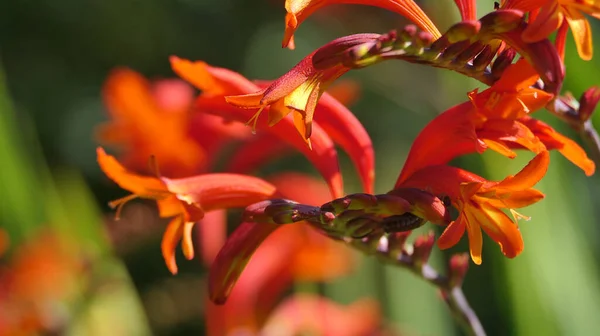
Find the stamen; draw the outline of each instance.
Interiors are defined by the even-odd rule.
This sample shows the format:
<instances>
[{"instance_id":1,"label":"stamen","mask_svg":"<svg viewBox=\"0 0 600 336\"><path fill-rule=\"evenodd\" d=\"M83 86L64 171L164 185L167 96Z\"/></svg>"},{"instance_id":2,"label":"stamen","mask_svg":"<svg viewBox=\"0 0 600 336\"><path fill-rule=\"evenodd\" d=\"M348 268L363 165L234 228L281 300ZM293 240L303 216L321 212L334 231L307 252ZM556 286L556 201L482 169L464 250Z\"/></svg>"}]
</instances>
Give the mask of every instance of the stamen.
<instances>
[{"instance_id":1,"label":"stamen","mask_svg":"<svg viewBox=\"0 0 600 336\"><path fill-rule=\"evenodd\" d=\"M523 101L521 99L517 98L517 100L522 106L525 113L529 113L530 111Z\"/></svg>"},{"instance_id":2,"label":"stamen","mask_svg":"<svg viewBox=\"0 0 600 336\"><path fill-rule=\"evenodd\" d=\"M109 202L108 205L113 209L117 208L116 211L115 216L115 220L120 220L120 215L124 204L131 200L132 200L138 197L138 195L134 194L132 194L125 197Z\"/></svg>"},{"instance_id":3,"label":"stamen","mask_svg":"<svg viewBox=\"0 0 600 336\"><path fill-rule=\"evenodd\" d=\"M266 106L262 106L245 124L246 126L250 126L248 125L252 124L252 133L255 134L256 134L256 125L259 117L261 113Z\"/></svg>"},{"instance_id":4,"label":"stamen","mask_svg":"<svg viewBox=\"0 0 600 336\"><path fill-rule=\"evenodd\" d=\"M512 209L509 209L512 215L516 222L521 219L528 221L532 218L524 215L523 215L516 211Z\"/></svg>"}]
</instances>

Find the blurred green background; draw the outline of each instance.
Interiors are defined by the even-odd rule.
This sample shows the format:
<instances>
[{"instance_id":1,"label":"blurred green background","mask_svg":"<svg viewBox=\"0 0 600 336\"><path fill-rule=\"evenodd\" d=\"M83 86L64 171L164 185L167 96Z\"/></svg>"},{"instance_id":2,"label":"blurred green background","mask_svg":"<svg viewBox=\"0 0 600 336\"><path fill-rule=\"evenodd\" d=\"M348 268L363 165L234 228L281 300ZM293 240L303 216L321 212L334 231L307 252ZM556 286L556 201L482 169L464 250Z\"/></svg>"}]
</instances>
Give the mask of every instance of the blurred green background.
<instances>
[{"instance_id":1,"label":"blurred green background","mask_svg":"<svg viewBox=\"0 0 600 336\"><path fill-rule=\"evenodd\" d=\"M35 236L40 228L52 228L73 237L88 262L84 290L67 304L66 324L59 329L66 334L165 335L203 334L203 305L206 269L196 260L187 263L179 256L181 273L173 278L166 269L159 249L163 226L150 205L142 202L127 204L125 216L141 216L148 225L128 228L127 221L114 222L107 201L126 195L102 175L95 160L94 128L108 117L99 92L108 73L116 66L128 66L151 79L174 77L167 58L174 55L236 70L250 78L273 79L284 73L309 52L336 37L359 32L384 32L407 24L401 17L380 9L358 6L332 6L309 18L296 33L296 50L280 49L284 18L283 0L184 0L40 1L0 1L0 196L0 227L8 232L11 250ZM547 177L536 187L546 193L547 199L522 211L533 219L520 225L526 245L524 253L512 261L504 258L494 242L485 237L483 266L472 265L463 287L467 296L489 335L586 335L600 331L600 228L600 181L597 175L590 178L555 152ZM454 73L398 62L389 62L345 75L361 84L361 97L352 108L371 135L376 148L378 193L391 189L415 136L432 117L449 107L466 99L466 93L480 84ZM388 325L403 335L457 335L461 333L435 289L407 272L364 257L355 273L320 288L337 302L348 303L368 295L380 301ZM598 56L591 62L580 61L569 36L564 92L570 91L577 97L590 86L600 84ZM470 156L455 162L493 180L518 171L532 157L528 152L511 161L492 152L479 156ZM459 18L452 1L422 1L422 5L442 31ZM360 191L347 158L342 156L348 193ZM457 247L443 253L434 248L433 262L439 264L453 252L467 251L466 238ZM270 170L302 167L308 169L308 164L297 155L297 160L274 163ZM539 117L574 139L576 134L542 110ZM479 1L479 15L493 10L493 1ZM599 24L594 20L595 42L600 41Z\"/></svg>"}]
</instances>

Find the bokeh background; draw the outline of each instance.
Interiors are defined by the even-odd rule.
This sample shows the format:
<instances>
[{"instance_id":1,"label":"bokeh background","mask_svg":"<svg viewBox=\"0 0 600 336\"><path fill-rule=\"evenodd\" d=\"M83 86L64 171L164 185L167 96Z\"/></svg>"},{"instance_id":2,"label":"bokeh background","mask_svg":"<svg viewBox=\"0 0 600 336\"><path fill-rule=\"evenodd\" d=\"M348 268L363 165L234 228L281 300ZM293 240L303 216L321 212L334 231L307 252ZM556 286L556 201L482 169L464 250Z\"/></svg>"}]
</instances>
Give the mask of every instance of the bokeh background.
<instances>
[{"instance_id":1,"label":"bokeh background","mask_svg":"<svg viewBox=\"0 0 600 336\"><path fill-rule=\"evenodd\" d=\"M204 335L204 305L207 269L197 260L186 261L179 255L180 273L173 278L165 267L159 246L164 226L151 203L133 202L126 206L123 220L116 222L106 202L127 195L103 176L95 161L95 127L108 118L100 92L110 70L118 66L130 67L151 79L175 77L167 61L170 54L237 70L248 78L275 79L311 51L334 38L351 33L384 32L407 24L401 17L383 10L360 6L331 6L308 19L296 34L296 50L280 49L284 12L282 0L175 0L39 1L0 1L0 228L0 247L7 247L0 270L14 269L15 259L34 256L20 270L39 281L24 289L41 297L50 292L54 334L81 335ZM526 245L524 253L514 260L505 259L491 239L485 238L483 266L471 266L463 287L466 295L490 335L585 335L600 331L600 200L600 180L597 175L589 178L557 153L553 153L549 173L537 187L547 195L545 200L522 211L533 219L520 225ZM375 143L377 164L376 192L387 192L393 185L415 136L432 117L449 107L466 99L466 93L480 84L448 71L397 62L389 62L345 75L360 85L360 95L351 109L365 125ZM386 326L400 335L457 335L462 334L435 289L407 272L357 254L358 265L351 274L315 289L339 303L349 303L364 297L374 297L380 304ZM454 163L494 180L517 172L532 156L525 152L512 161L490 152L480 156L468 156ZM588 86L600 84L600 68L597 58L589 62L580 61L569 36L564 90L579 96ZM452 1L420 1L442 31L459 18ZM297 153L292 159L272 163L265 172L292 169L313 172L305 160ZM341 155L348 194L360 190L347 158ZM467 250L465 239L457 247L443 253L435 249L431 261L440 268L451 253ZM541 118L572 138L577 135L546 112L540 111ZM479 1L479 15L493 10L493 1ZM43 259L55 260L35 274L36 256ZM600 43L600 25L593 20L595 44ZM1 312L12 308L0 299ZM52 283L40 285L45 277Z\"/></svg>"}]
</instances>

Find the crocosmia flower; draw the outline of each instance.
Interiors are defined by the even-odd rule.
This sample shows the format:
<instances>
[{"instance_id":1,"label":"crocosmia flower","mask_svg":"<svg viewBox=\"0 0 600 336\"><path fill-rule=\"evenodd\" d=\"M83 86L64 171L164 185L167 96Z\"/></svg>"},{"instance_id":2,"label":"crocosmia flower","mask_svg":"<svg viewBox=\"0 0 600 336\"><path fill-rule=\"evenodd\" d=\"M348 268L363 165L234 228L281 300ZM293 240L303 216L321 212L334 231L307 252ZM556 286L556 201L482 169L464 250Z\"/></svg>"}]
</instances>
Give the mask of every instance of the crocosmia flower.
<instances>
[{"instance_id":1,"label":"crocosmia flower","mask_svg":"<svg viewBox=\"0 0 600 336\"><path fill-rule=\"evenodd\" d=\"M318 9L333 4L357 4L380 7L397 13L407 18L425 31L431 33L434 38L439 38L441 34L435 25L420 7L412 0L373 0L369 1L365 0L286 0L285 4L285 8L287 12L285 19L285 31L282 46L294 49L294 42L293 37L295 31L304 20Z\"/></svg>"},{"instance_id":2,"label":"crocosmia flower","mask_svg":"<svg viewBox=\"0 0 600 336\"><path fill-rule=\"evenodd\" d=\"M269 183L258 178L244 175L221 173L207 174L177 179L143 176L132 173L125 169L114 157L107 155L102 148L97 148L97 155L98 162L103 172L123 189L130 191L133 194L110 203L111 207L117 207L117 217L121 207L127 202L136 198L144 198L156 200L161 218L173 217L164 234L162 244L162 250L167 266L172 273L177 273L174 251L176 245L181 239L184 255L189 259L194 258L194 250L192 242L192 229L195 223L203 218L205 213L212 210L235 207L242 207L272 197L275 193L275 187Z\"/></svg>"},{"instance_id":3,"label":"crocosmia flower","mask_svg":"<svg viewBox=\"0 0 600 336\"><path fill-rule=\"evenodd\" d=\"M459 213L458 218L449 224L437 242L438 246L443 249L456 245L466 230L468 235L471 257L474 263L481 264L482 260L482 230L500 245L503 254L510 258L514 258L522 252L524 246L522 237L515 220L526 217L517 213L514 209L525 207L540 201L544 196L541 192L532 188L546 173L549 162L549 155L547 151L543 151L515 176L509 176L501 181L490 181L462 169L445 165L426 166L398 184L403 187L412 187L427 190L436 195L443 195L450 198L452 206L456 208ZM513 218L504 213L503 209L510 211Z\"/></svg>"},{"instance_id":4,"label":"crocosmia flower","mask_svg":"<svg viewBox=\"0 0 600 336\"><path fill-rule=\"evenodd\" d=\"M585 15L586 14L596 18L600 18L600 3L596 0L538 0L534 1L528 0L507 0L503 6L505 8L512 8L527 11L539 10L539 12L525 30L523 34L523 39L528 42L532 42L539 41L546 38L553 32L563 25L565 20L571 29L579 55L584 60L591 60L593 55L592 30L590 25ZM566 35L562 32L558 32L556 44L564 48Z\"/></svg>"}]
</instances>

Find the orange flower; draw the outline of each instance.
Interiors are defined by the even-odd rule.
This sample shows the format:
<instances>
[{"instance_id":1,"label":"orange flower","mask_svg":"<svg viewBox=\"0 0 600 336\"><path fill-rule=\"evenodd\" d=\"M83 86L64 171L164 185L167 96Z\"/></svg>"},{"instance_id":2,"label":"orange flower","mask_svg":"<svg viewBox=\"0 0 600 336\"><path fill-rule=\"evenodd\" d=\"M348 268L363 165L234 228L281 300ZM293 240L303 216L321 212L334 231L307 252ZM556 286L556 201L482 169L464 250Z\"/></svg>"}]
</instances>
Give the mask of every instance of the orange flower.
<instances>
[{"instance_id":1,"label":"orange flower","mask_svg":"<svg viewBox=\"0 0 600 336\"><path fill-rule=\"evenodd\" d=\"M271 127L265 118L256 118L256 127L285 142L296 148L308 158L326 180L334 197L343 197L343 185L339 168L334 142L340 145L348 154L359 172L365 191L372 190L374 179L374 154L371 141L364 128L352 113L344 106L325 93L322 99L317 103L316 110L323 111L318 118L313 128L310 144L311 148L307 147L303 139L296 135L294 123L289 117L283 118L278 124ZM200 61L192 62L172 56L171 61L174 72L203 91L196 101L195 108L198 114L213 113L225 118L244 122L255 113L249 109L241 109L226 103L225 96L232 95L244 95L259 91L264 82L254 83L237 73L227 69L214 67ZM271 141L275 146L277 141Z\"/></svg>"},{"instance_id":2,"label":"orange flower","mask_svg":"<svg viewBox=\"0 0 600 336\"><path fill-rule=\"evenodd\" d=\"M523 34L523 39L527 42L535 42L546 38L553 32L563 25L563 21L566 20L573 34L579 56L584 60L591 60L593 55L592 30L588 21L584 14L590 15L596 18L600 18L600 2L595 0L508 0L504 3L503 8L511 8L529 11L540 9L538 14L525 30ZM564 46L565 34L558 34L556 44Z\"/></svg>"},{"instance_id":3,"label":"orange flower","mask_svg":"<svg viewBox=\"0 0 600 336\"><path fill-rule=\"evenodd\" d=\"M150 177L137 175L126 170L114 157L107 155L100 146L97 150L97 157L100 167L107 176L121 187L133 193L133 194L110 203L111 207L117 207L117 216L125 203L135 198L144 198L156 200L161 217L174 217L168 225L164 235L161 247L168 268L173 274L177 272L174 251L176 245L181 240L184 254L188 259L192 259L194 255L191 233L195 223L204 217L205 212L218 209L234 207L242 207L272 197L275 193L275 187L260 179L246 175L218 173L201 175L178 179L171 179L163 177Z\"/></svg>"},{"instance_id":4,"label":"orange flower","mask_svg":"<svg viewBox=\"0 0 600 336\"><path fill-rule=\"evenodd\" d=\"M537 154L546 150L556 149L568 159L583 170L589 176L595 172L595 163L588 158L585 152L578 144L562 135L547 125L532 118L529 114L545 106L553 96L543 91L530 86L539 78L530 65L523 59L506 69L501 79L488 89L480 93L475 90L469 94L470 101L455 106L442 113L430 122L416 138L397 183L396 187L412 174L426 166L445 164L457 156L475 152L482 152L489 148L513 159L517 154L511 149L527 149Z\"/></svg>"},{"instance_id":5,"label":"orange flower","mask_svg":"<svg viewBox=\"0 0 600 336\"><path fill-rule=\"evenodd\" d=\"M525 148L537 153L547 149L558 149L565 157L583 170L589 176L595 172L595 163L588 158L583 149L573 141L565 137L550 127L542 123L535 123L529 115L545 106L554 97L544 91L530 86L540 78L528 62L523 59L507 68L502 77L491 87L481 93L474 91L470 93L469 97L476 109L477 115L474 122L478 137L484 142L486 146L512 159L516 154L510 148Z\"/></svg>"},{"instance_id":6,"label":"orange flower","mask_svg":"<svg viewBox=\"0 0 600 336\"><path fill-rule=\"evenodd\" d=\"M112 120L97 129L97 138L101 143L122 148L125 166L138 171L144 170L147 166L147 158L154 155L164 163L163 170L170 176L178 177L190 175L201 170L206 162L205 152L201 146L191 137L189 128L190 118L189 110L193 101L193 91L186 83L179 80L164 80L151 84L139 74L131 70L122 68L112 71L104 87L104 99Z\"/></svg>"},{"instance_id":7,"label":"orange flower","mask_svg":"<svg viewBox=\"0 0 600 336\"><path fill-rule=\"evenodd\" d=\"M373 0L369 1L363 0L286 0L285 4L285 8L287 12L285 19L285 31L282 43L282 47L288 47L294 49L294 43L293 36L295 31L304 20L318 9L333 4L359 4L380 7L397 13L409 19L422 29L432 34L435 39L439 38L441 35L436 26L417 4L412 0Z\"/></svg>"},{"instance_id":8,"label":"orange flower","mask_svg":"<svg viewBox=\"0 0 600 336\"><path fill-rule=\"evenodd\" d=\"M268 122L270 127L279 122L292 112L294 119L294 123L298 132L307 142L311 135L313 118L318 101L329 85L342 75L351 69L338 60L343 51L364 43L376 41L379 35L375 34L360 34L343 37L335 40L311 53L284 75L271 83L268 87L255 93L225 97L226 101L234 106L250 109L259 109L248 122L255 125L263 109L270 105ZM316 67L317 58L321 63L326 65ZM331 63L326 59L331 58Z\"/></svg>"},{"instance_id":9,"label":"orange flower","mask_svg":"<svg viewBox=\"0 0 600 336\"><path fill-rule=\"evenodd\" d=\"M512 209L521 208L536 203L544 197L542 193L532 188L546 173L549 163L549 155L548 151L541 151L530 163L514 176L510 176L499 182L486 180L481 177L461 169L445 165L429 166L417 171L401 183L401 187L411 187L427 190L436 195L444 195L449 197L453 206L458 210L459 214L457 219L451 222L437 241L438 246L442 249L451 247L458 243L466 230L468 235L471 257L475 264L481 264L482 241L481 228L500 245L502 253L509 258L514 258L523 251L523 240L517 225L517 218L527 218ZM512 213L514 220L504 213L501 209L507 209Z\"/></svg>"}]
</instances>

